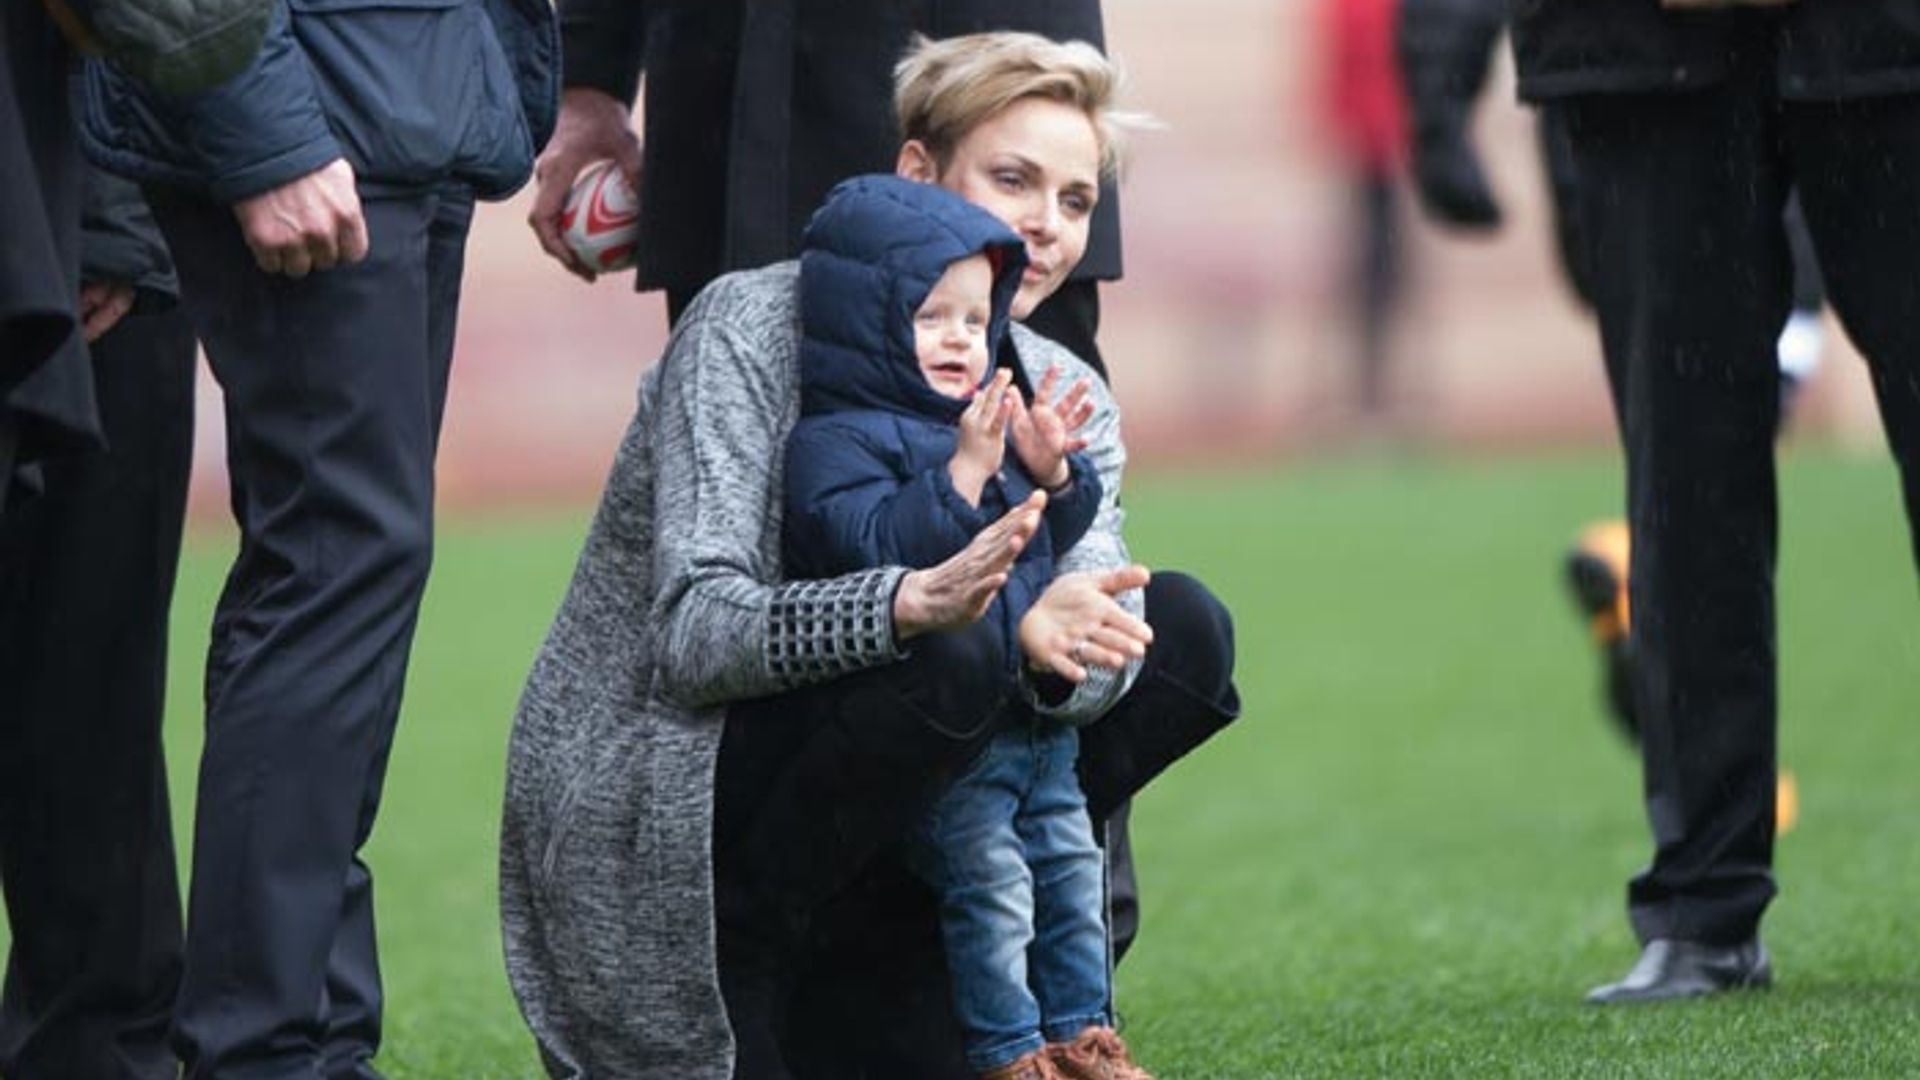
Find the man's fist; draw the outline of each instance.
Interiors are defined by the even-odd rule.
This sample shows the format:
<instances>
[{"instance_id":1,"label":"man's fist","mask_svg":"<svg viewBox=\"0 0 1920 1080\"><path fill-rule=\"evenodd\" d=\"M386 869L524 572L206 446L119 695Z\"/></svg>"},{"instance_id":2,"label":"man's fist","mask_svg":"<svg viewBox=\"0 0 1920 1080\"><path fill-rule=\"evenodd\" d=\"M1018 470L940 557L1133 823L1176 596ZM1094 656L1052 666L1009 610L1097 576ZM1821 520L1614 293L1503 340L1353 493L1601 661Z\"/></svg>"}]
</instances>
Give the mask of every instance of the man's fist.
<instances>
[{"instance_id":1,"label":"man's fist","mask_svg":"<svg viewBox=\"0 0 1920 1080\"><path fill-rule=\"evenodd\" d=\"M301 278L314 269L323 270L364 259L368 249L368 234L351 167L344 159L338 159L318 170L259 195L234 203L233 210L246 242L262 271Z\"/></svg>"}]
</instances>

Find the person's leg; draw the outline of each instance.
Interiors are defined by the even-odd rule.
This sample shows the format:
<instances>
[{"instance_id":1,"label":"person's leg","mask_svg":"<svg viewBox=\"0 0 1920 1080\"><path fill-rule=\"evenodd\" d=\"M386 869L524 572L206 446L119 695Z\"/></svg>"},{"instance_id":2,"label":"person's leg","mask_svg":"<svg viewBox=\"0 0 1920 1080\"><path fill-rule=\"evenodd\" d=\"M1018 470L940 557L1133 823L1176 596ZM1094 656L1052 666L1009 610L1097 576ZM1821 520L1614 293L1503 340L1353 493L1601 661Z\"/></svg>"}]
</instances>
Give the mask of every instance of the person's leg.
<instances>
[{"instance_id":1,"label":"person's leg","mask_svg":"<svg viewBox=\"0 0 1920 1080\"><path fill-rule=\"evenodd\" d=\"M1049 1043L1066 1042L1090 1027L1111 1025L1106 926L1102 914L1103 866L1074 769L1079 744L1076 729L1041 724L1031 729L1035 760L1033 783L1014 821L1033 882L1033 942L1029 964L1029 980L1040 1010L1043 1034Z\"/></svg>"},{"instance_id":2,"label":"person's leg","mask_svg":"<svg viewBox=\"0 0 1920 1080\"><path fill-rule=\"evenodd\" d=\"M0 1008L0 1074L22 1080L78 1080L174 1077L178 1068L165 1036L181 967L181 915L162 741L168 616L180 546L191 452L194 339L184 311L129 317L92 346L98 403L109 452L45 464L46 491L0 525L0 686L6 687L5 719L0 721L0 878L5 880L13 941Z\"/></svg>"},{"instance_id":3,"label":"person's leg","mask_svg":"<svg viewBox=\"0 0 1920 1080\"><path fill-rule=\"evenodd\" d=\"M1393 323L1397 316L1403 290L1402 246L1399 240L1394 179L1390 173L1371 169L1362 171L1354 180L1356 260L1353 288L1355 340L1357 344L1355 400L1362 415L1378 416L1387 408Z\"/></svg>"},{"instance_id":4,"label":"person's leg","mask_svg":"<svg viewBox=\"0 0 1920 1080\"><path fill-rule=\"evenodd\" d=\"M4 520L12 489L16 455L19 442L18 425L5 407L4 401L0 399L0 520Z\"/></svg>"},{"instance_id":5,"label":"person's leg","mask_svg":"<svg viewBox=\"0 0 1920 1080\"><path fill-rule=\"evenodd\" d=\"M1913 321L1920 293L1920 208L1911 196L1911 177L1920 174L1920 96L1909 94L1828 105L1793 105L1788 110L1789 147L1807 221L1825 278L1830 300L1845 329L1867 359L1886 435L1899 469L1915 559L1920 561L1920 332Z\"/></svg>"},{"instance_id":6,"label":"person's leg","mask_svg":"<svg viewBox=\"0 0 1920 1080\"><path fill-rule=\"evenodd\" d=\"M1021 727L996 736L974 764L929 809L910 843L909 861L940 898L940 922L952 982L954 1010L963 1032L967 1065L976 1074L999 1069L1043 1047L1041 1007L1029 985L1029 946L1035 942L1035 883L1016 824L1023 800L1035 782L1042 747L1033 727Z\"/></svg>"},{"instance_id":7,"label":"person's leg","mask_svg":"<svg viewBox=\"0 0 1920 1080\"><path fill-rule=\"evenodd\" d=\"M1590 230L1594 293L1627 456L1635 688L1655 857L1628 890L1633 924L1642 940L1671 939L1725 946L1751 939L1772 893L1775 691L1772 583L1776 523L1772 447L1777 401L1773 342L1788 305L1787 251L1780 221L1786 191L1766 84L1772 69L1757 49L1733 84L1687 95L1583 99L1567 106L1570 137L1580 177L1580 213Z\"/></svg>"},{"instance_id":8,"label":"person's leg","mask_svg":"<svg viewBox=\"0 0 1920 1080\"><path fill-rule=\"evenodd\" d=\"M989 618L965 630L915 639L910 657L893 665L729 710L717 767L715 818L715 900L721 982L737 1044L736 1077L755 1079L788 1075L780 1045L788 988L815 912L849 885L881 849L901 841L939 791L980 752L1011 698L1012 689L975 673L1005 671L1003 642Z\"/></svg>"},{"instance_id":9,"label":"person's leg","mask_svg":"<svg viewBox=\"0 0 1920 1080\"><path fill-rule=\"evenodd\" d=\"M377 752L367 772L354 841L355 853L348 868L339 928L328 961L326 986L324 1074L329 1080L363 1079L378 1076L368 1064L380 1045L382 989L380 983L371 872L357 853L371 835L383 788L391 742L390 738ZM427 238L427 269L428 396L433 444L437 447L449 381L467 237L473 209L473 198L464 191L449 191L438 199ZM395 684L393 708L397 715L399 686Z\"/></svg>"},{"instance_id":10,"label":"person's leg","mask_svg":"<svg viewBox=\"0 0 1920 1080\"><path fill-rule=\"evenodd\" d=\"M344 917L368 887L353 868L396 719L413 626L430 559L433 440L441 381L433 373L428 252L437 197L364 201L372 247L365 261L293 280L258 272L226 208L190 199L155 199L155 212L177 257L184 291L227 401L230 474L242 545L216 612L207 676L207 738L200 771L187 959L174 1033L188 1076L311 1076L322 1064L330 1026L366 1035L378 1026L327 1015L378 1014L377 979L347 973L337 949ZM370 942L371 924L346 932Z\"/></svg>"},{"instance_id":11,"label":"person's leg","mask_svg":"<svg viewBox=\"0 0 1920 1080\"><path fill-rule=\"evenodd\" d=\"M1101 822L1171 764L1238 717L1241 702L1232 680L1234 653L1232 619L1224 606L1199 581L1175 571L1158 571L1146 588L1146 619L1154 629L1154 641L1132 688L1104 717L1081 730L1078 774L1092 820Z\"/></svg>"}]
</instances>

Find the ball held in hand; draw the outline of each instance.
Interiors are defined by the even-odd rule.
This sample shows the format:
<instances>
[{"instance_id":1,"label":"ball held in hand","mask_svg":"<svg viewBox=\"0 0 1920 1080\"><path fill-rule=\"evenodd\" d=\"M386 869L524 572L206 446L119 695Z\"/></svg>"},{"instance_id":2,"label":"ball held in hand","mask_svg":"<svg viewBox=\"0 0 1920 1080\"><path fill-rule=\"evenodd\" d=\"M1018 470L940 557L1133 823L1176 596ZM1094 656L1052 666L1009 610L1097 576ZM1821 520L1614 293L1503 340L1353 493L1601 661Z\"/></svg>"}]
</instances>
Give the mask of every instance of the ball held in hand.
<instances>
[{"instance_id":1,"label":"ball held in hand","mask_svg":"<svg viewBox=\"0 0 1920 1080\"><path fill-rule=\"evenodd\" d=\"M601 160L588 165L582 170L572 186L560 219L561 233L568 246L586 267L596 272L612 272L633 265L638 231L638 197L624 174L612 160Z\"/></svg>"}]
</instances>

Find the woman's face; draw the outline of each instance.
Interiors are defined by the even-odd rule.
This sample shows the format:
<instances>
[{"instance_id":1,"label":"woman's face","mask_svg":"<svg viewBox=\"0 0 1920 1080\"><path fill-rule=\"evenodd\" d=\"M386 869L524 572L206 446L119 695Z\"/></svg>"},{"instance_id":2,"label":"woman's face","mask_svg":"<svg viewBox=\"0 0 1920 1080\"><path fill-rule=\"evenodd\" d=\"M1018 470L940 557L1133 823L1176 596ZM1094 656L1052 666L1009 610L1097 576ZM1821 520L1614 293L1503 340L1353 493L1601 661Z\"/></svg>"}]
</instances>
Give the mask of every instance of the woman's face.
<instances>
[{"instance_id":1,"label":"woman's face","mask_svg":"<svg viewBox=\"0 0 1920 1080\"><path fill-rule=\"evenodd\" d=\"M972 129L956 146L945 169L939 171L926 147L912 139L903 146L895 169L899 175L924 182L936 182L996 215L1025 241L1029 262L1011 306L1012 318L1023 319L1060 286L1085 253L1093 209L1099 195L1100 146L1092 120L1076 106L1046 98L1023 97Z\"/></svg>"}]
</instances>

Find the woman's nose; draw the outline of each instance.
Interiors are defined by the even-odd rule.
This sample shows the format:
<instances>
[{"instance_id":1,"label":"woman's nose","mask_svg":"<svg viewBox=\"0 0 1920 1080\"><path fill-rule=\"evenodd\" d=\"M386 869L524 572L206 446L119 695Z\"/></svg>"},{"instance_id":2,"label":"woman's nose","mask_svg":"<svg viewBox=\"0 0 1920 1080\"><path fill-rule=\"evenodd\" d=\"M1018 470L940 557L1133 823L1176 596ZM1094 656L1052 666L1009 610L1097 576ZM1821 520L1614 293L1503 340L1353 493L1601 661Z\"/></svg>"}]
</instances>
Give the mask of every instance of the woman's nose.
<instances>
[{"instance_id":1,"label":"woman's nose","mask_svg":"<svg viewBox=\"0 0 1920 1080\"><path fill-rule=\"evenodd\" d=\"M1027 231L1029 235L1041 240L1050 240L1057 235L1061 221L1057 205L1050 199L1040 199L1030 208L1026 218Z\"/></svg>"}]
</instances>

